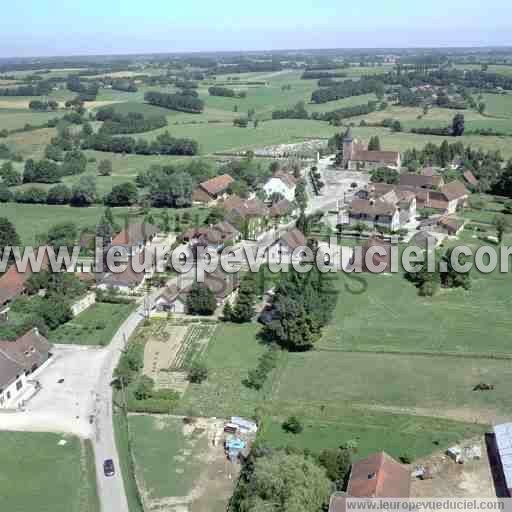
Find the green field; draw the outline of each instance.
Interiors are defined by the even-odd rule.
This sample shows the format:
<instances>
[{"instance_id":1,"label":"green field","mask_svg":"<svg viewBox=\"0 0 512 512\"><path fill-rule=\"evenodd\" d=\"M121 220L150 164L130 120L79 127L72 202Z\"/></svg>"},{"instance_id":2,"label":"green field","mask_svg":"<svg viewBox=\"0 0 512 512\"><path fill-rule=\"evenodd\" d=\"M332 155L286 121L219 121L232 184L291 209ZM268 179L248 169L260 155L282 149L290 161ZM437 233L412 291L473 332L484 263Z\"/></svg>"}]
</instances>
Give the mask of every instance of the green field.
<instances>
[{"instance_id":1,"label":"green field","mask_svg":"<svg viewBox=\"0 0 512 512\"><path fill-rule=\"evenodd\" d=\"M360 285L346 277L342 278L336 313L336 321L328 328L321 342L321 348L340 350L472 353L489 355L498 354L512 354L512 343L508 335L512 326L512 322L506 313L511 306L512 275L508 274L495 274L485 275L474 272L472 282L472 288L469 292L460 290L442 290L433 300L419 297L416 289L399 274L387 275L363 274L368 287L365 293L351 294L345 288L358 290Z\"/></svg>"},{"instance_id":2,"label":"green field","mask_svg":"<svg viewBox=\"0 0 512 512\"><path fill-rule=\"evenodd\" d=\"M83 345L98 345L103 346L108 344L121 325L133 310L135 306L132 304L118 304L96 303L73 319L55 330L49 333L49 340L53 343L59 343Z\"/></svg>"},{"instance_id":3,"label":"green field","mask_svg":"<svg viewBox=\"0 0 512 512\"><path fill-rule=\"evenodd\" d=\"M76 438L67 437L65 446L57 445L63 436L55 434L0 432L0 457L2 461L0 472L0 491L2 510L13 512L26 512L30 510L44 512L99 512L100 508L96 490L96 484L92 448Z\"/></svg>"},{"instance_id":4,"label":"green field","mask_svg":"<svg viewBox=\"0 0 512 512\"><path fill-rule=\"evenodd\" d=\"M104 208L99 206L95 206L87 208L74 208L66 206L54 206L21 204L10 203L6 204L0 204L0 216L8 218L15 226L23 245L30 245L35 243L37 235L47 233L50 227L56 224L67 221L71 221L75 223L79 229L89 227L93 227L97 224L104 212ZM128 213L128 209L124 208L116 208L113 213L119 221Z\"/></svg>"},{"instance_id":5,"label":"green field","mask_svg":"<svg viewBox=\"0 0 512 512\"><path fill-rule=\"evenodd\" d=\"M512 118L512 94L483 94L483 101L486 105L486 112L487 114L499 117L505 117Z\"/></svg>"}]
</instances>

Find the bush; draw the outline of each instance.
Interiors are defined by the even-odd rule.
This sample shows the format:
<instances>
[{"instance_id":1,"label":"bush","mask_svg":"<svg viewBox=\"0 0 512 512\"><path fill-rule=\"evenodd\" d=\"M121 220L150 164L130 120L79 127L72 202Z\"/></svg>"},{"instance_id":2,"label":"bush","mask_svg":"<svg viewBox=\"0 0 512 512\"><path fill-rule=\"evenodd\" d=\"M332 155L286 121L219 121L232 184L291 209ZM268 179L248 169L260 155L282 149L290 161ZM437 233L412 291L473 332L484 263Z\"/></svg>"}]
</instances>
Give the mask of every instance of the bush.
<instances>
[{"instance_id":1,"label":"bush","mask_svg":"<svg viewBox=\"0 0 512 512\"><path fill-rule=\"evenodd\" d=\"M188 371L188 380L193 383L200 384L205 381L208 377L208 370L205 364L201 362L194 362Z\"/></svg>"},{"instance_id":2,"label":"bush","mask_svg":"<svg viewBox=\"0 0 512 512\"><path fill-rule=\"evenodd\" d=\"M288 433L298 434L302 432L303 430L303 426L302 424L296 416L290 416L282 425L283 430L284 430Z\"/></svg>"}]
</instances>

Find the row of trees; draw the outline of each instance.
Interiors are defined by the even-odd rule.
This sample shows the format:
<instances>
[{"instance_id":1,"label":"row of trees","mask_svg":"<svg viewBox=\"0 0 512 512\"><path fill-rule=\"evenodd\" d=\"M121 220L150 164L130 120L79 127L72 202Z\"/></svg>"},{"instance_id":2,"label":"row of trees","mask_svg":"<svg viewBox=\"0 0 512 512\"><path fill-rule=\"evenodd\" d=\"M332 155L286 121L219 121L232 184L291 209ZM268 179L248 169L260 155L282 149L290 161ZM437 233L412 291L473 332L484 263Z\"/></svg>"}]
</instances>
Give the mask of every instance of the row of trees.
<instances>
[{"instance_id":1,"label":"row of trees","mask_svg":"<svg viewBox=\"0 0 512 512\"><path fill-rule=\"evenodd\" d=\"M195 140L182 138L174 138L167 131L155 137L157 138L150 142L144 139L135 139L131 137L123 136L112 136L102 133L92 134L83 141L82 145L82 149L90 149L107 152L129 154L152 155L183 155L192 156L198 154L199 150L199 145Z\"/></svg>"},{"instance_id":2,"label":"row of trees","mask_svg":"<svg viewBox=\"0 0 512 512\"><path fill-rule=\"evenodd\" d=\"M230 88L219 86L213 86L208 88L209 96L215 96L235 98L245 98L248 94L244 91L236 92L235 90Z\"/></svg>"},{"instance_id":3,"label":"row of trees","mask_svg":"<svg viewBox=\"0 0 512 512\"><path fill-rule=\"evenodd\" d=\"M53 100L46 101L36 100L32 100L29 104L29 109L34 111L41 112L53 111L57 110L59 106L57 101Z\"/></svg>"},{"instance_id":4,"label":"row of trees","mask_svg":"<svg viewBox=\"0 0 512 512\"><path fill-rule=\"evenodd\" d=\"M347 73L343 71L327 71L311 70L307 70L302 74L301 78L305 80L310 79L316 79L343 78L347 77Z\"/></svg>"},{"instance_id":5,"label":"row of trees","mask_svg":"<svg viewBox=\"0 0 512 512\"><path fill-rule=\"evenodd\" d=\"M191 113L201 113L204 108L204 102L198 98L190 95L174 93L175 94L164 93L153 91L149 91L145 93L144 100L150 104L173 110L181 111Z\"/></svg>"},{"instance_id":6,"label":"row of trees","mask_svg":"<svg viewBox=\"0 0 512 512\"><path fill-rule=\"evenodd\" d=\"M318 104L341 99L349 97L372 93L375 93L380 100L384 97L384 84L380 81L372 79L363 78L357 81L351 80L346 80L339 83L332 87L321 88L312 92L311 101Z\"/></svg>"},{"instance_id":7,"label":"row of trees","mask_svg":"<svg viewBox=\"0 0 512 512\"><path fill-rule=\"evenodd\" d=\"M272 112L272 119L309 119L309 114L305 107L305 101L300 101L291 108L282 110L277 110Z\"/></svg>"},{"instance_id":8,"label":"row of trees","mask_svg":"<svg viewBox=\"0 0 512 512\"><path fill-rule=\"evenodd\" d=\"M162 128L167 126L167 120L165 116L154 116L145 118L143 114L130 112L126 115L119 114L112 108L99 110L96 116L96 120L104 122L100 129L100 133L108 135L140 133L146 132Z\"/></svg>"},{"instance_id":9,"label":"row of trees","mask_svg":"<svg viewBox=\"0 0 512 512\"><path fill-rule=\"evenodd\" d=\"M61 164L60 165L55 162L48 159L37 161L30 159L25 162L23 177L23 183L56 183L60 181L63 176L76 175L85 172L87 165L87 159L81 151L77 150L72 150L65 153Z\"/></svg>"},{"instance_id":10,"label":"row of trees","mask_svg":"<svg viewBox=\"0 0 512 512\"><path fill-rule=\"evenodd\" d=\"M323 113L315 112L311 115L312 119L327 121L335 126L341 124L342 120L352 117L369 114L377 110L378 103L374 101L370 101L365 105L356 105L342 108L332 111Z\"/></svg>"},{"instance_id":11,"label":"row of trees","mask_svg":"<svg viewBox=\"0 0 512 512\"><path fill-rule=\"evenodd\" d=\"M45 96L49 94L52 88L52 83L48 81L40 81L35 84L25 85L21 85L16 87L2 88L0 90L0 96Z\"/></svg>"}]
</instances>

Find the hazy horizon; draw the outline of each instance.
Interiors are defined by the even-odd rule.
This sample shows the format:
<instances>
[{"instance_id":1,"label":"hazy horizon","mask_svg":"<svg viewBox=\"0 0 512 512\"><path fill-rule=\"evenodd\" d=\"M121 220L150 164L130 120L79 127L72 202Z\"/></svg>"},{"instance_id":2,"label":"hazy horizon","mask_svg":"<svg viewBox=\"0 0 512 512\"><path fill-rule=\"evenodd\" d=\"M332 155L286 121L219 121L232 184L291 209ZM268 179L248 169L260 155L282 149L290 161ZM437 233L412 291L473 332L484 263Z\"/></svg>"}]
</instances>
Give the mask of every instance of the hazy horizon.
<instances>
[{"instance_id":1,"label":"hazy horizon","mask_svg":"<svg viewBox=\"0 0 512 512\"><path fill-rule=\"evenodd\" d=\"M494 0L485 4L475 0L454 0L448 5L440 0L433 0L426 5L417 6L403 0L397 0L392 5L372 0L362 6L340 5L336 0L320 0L313 6L298 6L290 0L283 0L279 3L263 0L254 5L241 5L233 0L225 0L212 4L201 1L191 1L177 8L162 0L155 0L142 4L133 0L104 2L89 0L82 9L61 0L28 0L22 4L11 5L3 13L3 29L0 35L0 58L77 56L239 51L274 51L288 49L399 48L489 47L512 45L511 27L512 7L503 0Z\"/></svg>"}]
</instances>

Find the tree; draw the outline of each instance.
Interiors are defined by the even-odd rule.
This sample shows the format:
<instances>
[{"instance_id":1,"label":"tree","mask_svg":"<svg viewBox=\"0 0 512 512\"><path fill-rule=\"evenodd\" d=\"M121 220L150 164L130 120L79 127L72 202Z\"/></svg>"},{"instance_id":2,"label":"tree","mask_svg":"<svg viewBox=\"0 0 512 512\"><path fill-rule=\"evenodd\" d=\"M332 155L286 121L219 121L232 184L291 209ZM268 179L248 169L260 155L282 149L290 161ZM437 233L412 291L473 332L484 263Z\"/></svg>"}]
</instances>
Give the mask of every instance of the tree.
<instances>
[{"instance_id":1,"label":"tree","mask_svg":"<svg viewBox=\"0 0 512 512\"><path fill-rule=\"evenodd\" d=\"M371 137L368 146L368 150L371 151L380 151L381 149L380 141L378 136L373 136L375 137Z\"/></svg>"},{"instance_id":2,"label":"tree","mask_svg":"<svg viewBox=\"0 0 512 512\"><path fill-rule=\"evenodd\" d=\"M296 186L295 193L295 201L301 212L304 213L307 208L308 202L305 180L301 180Z\"/></svg>"},{"instance_id":3,"label":"tree","mask_svg":"<svg viewBox=\"0 0 512 512\"><path fill-rule=\"evenodd\" d=\"M136 185L132 182L126 182L114 186L109 194L105 195L105 204L112 207L121 206L131 206L137 202L138 194Z\"/></svg>"},{"instance_id":4,"label":"tree","mask_svg":"<svg viewBox=\"0 0 512 512\"><path fill-rule=\"evenodd\" d=\"M72 190L71 205L79 207L84 207L89 206L95 202L97 198L96 187L96 181L94 177L90 175L86 175L81 177L77 183L73 186Z\"/></svg>"},{"instance_id":5,"label":"tree","mask_svg":"<svg viewBox=\"0 0 512 512\"><path fill-rule=\"evenodd\" d=\"M402 132L403 130L403 128L401 122L398 120L396 120L392 123L391 128L393 132Z\"/></svg>"},{"instance_id":6,"label":"tree","mask_svg":"<svg viewBox=\"0 0 512 512\"><path fill-rule=\"evenodd\" d=\"M325 468L327 476L331 481L335 482L337 490L343 490L350 474L351 464L351 451L343 447L336 449L326 449L321 452L318 458L320 464Z\"/></svg>"},{"instance_id":7,"label":"tree","mask_svg":"<svg viewBox=\"0 0 512 512\"><path fill-rule=\"evenodd\" d=\"M296 416L290 416L288 419L283 422L282 427L284 431L289 433L298 434L302 432L303 430L303 426L302 424Z\"/></svg>"},{"instance_id":8,"label":"tree","mask_svg":"<svg viewBox=\"0 0 512 512\"><path fill-rule=\"evenodd\" d=\"M0 259L2 258L5 247L15 247L20 245L20 239L18 235L14 226L11 221L4 217L0 217Z\"/></svg>"},{"instance_id":9,"label":"tree","mask_svg":"<svg viewBox=\"0 0 512 512\"><path fill-rule=\"evenodd\" d=\"M496 215L493 222L496 230L496 234L498 239L498 241L501 245L503 238L503 236L507 228L508 224L506 217L503 215Z\"/></svg>"},{"instance_id":10,"label":"tree","mask_svg":"<svg viewBox=\"0 0 512 512\"><path fill-rule=\"evenodd\" d=\"M49 229L47 236L47 243L54 248L57 249L61 247L72 247L75 243L78 237L78 232L77 227L74 223L69 221L65 221L55 225Z\"/></svg>"},{"instance_id":11,"label":"tree","mask_svg":"<svg viewBox=\"0 0 512 512\"><path fill-rule=\"evenodd\" d=\"M224 306L223 310L222 319L223 321L228 322L232 320L233 310L233 308L231 304L228 300Z\"/></svg>"},{"instance_id":12,"label":"tree","mask_svg":"<svg viewBox=\"0 0 512 512\"><path fill-rule=\"evenodd\" d=\"M10 187L20 185L23 180L21 174L16 171L13 166L11 162L5 162L0 168L0 178L2 178L3 183L6 187Z\"/></svg>"},{"instance_id":13,"label":"tree","mask_svg":"<svg viewBox=\"0 0 512 512\"><path fill-rule=\"evenodd\" d=\"M452 123L452 135L456 137L458 136L462 136L464 132L465 126L465 122L464 115L460 113L459 113L454 116Z\"/></svg>"},{"instance_id":14,"label":"tree","mask_svg":"<svg viewBox=\"0 0 512 512\"><path fill-rule=\"evenodd\" d=\"M109 160L103 159L105 160L101 160L98 166L98 174L101 176L109 176L111 175L113 171L112 166L112 162Z\"/></svg>"},{"instance_id":15,"label":"tree","mask_svg":"<svg viewBox=\"0 0 512 512\"><path fill-rule=\"evenodd\" d=\"M398 184L400 175L396 170L385 167L381 167L370 172L371 180L374 183Z\"/></svg>"},{"instance_id":16,"label":"tree","mask_svg":"<svg viewBox=\"0 0 512 512\"><path fill-rule=\"evenodd\" d=\"M191 288L187 296L187 301L186 301L188 313L192 315L202 315L206 316L211 315L215 312L217 305L215 295L208 287L201 283L194 283Z\"/></svg>"},{"instance_id":17,"label":"tree","mask_svg":"<svg viewBox=\"0 0 512 512\"><path fill-rule=\"evenodd\" d=\"M134 395L137 400L145 400L151 398L153 393L154 385L154 380L142 374L137 381L137 384L134 391Z\"/></svg>"},{"instance_id":18,"label":"tree","mask_svg":"<svg viewBox=\"0 0 512 512\"><path fill-rule=\"evenodd\" d=\"M478 105L478 111L482 116L484 113L486 108L486 104L484 102L480 102Z\"/></svg>"},{"instance_id":19,"label":"tree","mask_svg":"<svg viewBox=\"0 0 512 512\"><path fill-rule=\"evenodd\" d=\"M331 486L324 469L317 465L313 459L297 453L271 452L261 450L262 455L253 457L247 469L247 473L240 481L233 498L234 512L320 512L327 504L331 491Z\"/></svg>"},{"instance_id":20,"label":"tree","mask_svg":"<svg viewBox=\"0 0 512 512\"><path fill-rule=\"evenodd\" d=\"M205 381L208 377L208 370L205 364L201 361L195 361L191 366L188 371L188 380L193 383L200 384Z\"/></svg>"},{"instance_id":21,"label":"tree","mask_svg":"<svg viewBox=\"0 0 512 512\"><path fill-rule=\"evenodd\" d=\"M232 310L231 321L238 323L250 322L254 316L255 312L254 308L256 300L256 284L254 274L248 272L241 281L238 295L234 306Z\"/></svg>"},{"instance_id":22,"label":"tree","mask_svg":"<svg viewBox=\"0 0 512 512\"><path fill-rule=\"evenodd\" d=\"M60 205L69 204L71 197L71 190L66 185L62 184L58 184L48 190L47 199L48 204L56 205Z\"/></svg>"}]
</instances>

